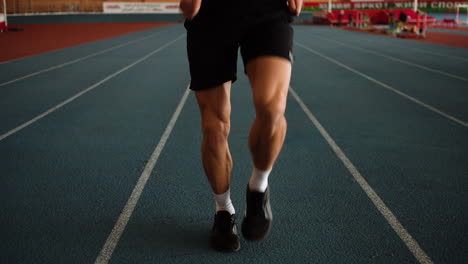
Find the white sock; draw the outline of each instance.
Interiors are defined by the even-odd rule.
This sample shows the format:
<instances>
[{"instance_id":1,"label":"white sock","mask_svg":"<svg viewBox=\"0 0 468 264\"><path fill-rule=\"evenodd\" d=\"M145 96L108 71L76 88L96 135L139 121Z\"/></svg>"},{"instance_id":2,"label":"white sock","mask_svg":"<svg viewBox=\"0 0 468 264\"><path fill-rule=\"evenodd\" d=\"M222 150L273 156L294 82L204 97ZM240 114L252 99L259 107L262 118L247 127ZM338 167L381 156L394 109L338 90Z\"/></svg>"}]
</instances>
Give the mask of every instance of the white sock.
<instances>
[{"instance_id":1,"label":"white sock","mask_svg":"<svg viewBox=\"0 0 468 264\"><path fill-rule=\"evenodd\" d=\"M231 200L230 197L230 189L228 189L225 193L221 194L215 194L214 192L214 196L216 204L216 212L221 211L221 210L228 211L231 215L234 214L235 214L235 210Z\"/></svg>"},{"instance_id":2,"label":"white sock","mask_svg":"<svg viewBox=\"0 0 468 264\"><path fill-rule=\"evenodd\" d=\"M258 169L254 167L249 183L249 187L251 191L264 192L265 192L268 186L268 178L271 171L271 169L267 171L263 171Z\"/></svg>"}]
</instances>

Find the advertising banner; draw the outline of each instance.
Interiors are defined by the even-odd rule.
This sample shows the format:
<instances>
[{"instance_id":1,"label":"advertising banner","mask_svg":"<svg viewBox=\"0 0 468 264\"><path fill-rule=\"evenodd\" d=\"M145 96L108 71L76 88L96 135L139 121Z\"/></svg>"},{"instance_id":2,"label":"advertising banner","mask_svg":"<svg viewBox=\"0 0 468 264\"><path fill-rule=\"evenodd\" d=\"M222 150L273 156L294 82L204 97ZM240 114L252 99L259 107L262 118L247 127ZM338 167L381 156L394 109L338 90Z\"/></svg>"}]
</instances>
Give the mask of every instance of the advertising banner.
<instances>
[{"instance_id":1,"label":"advertising banner","mask_svg":"<svg viewBox=\"0 0 468 264\"><path fill-rule=\"evenodd\" d=\"M151 2L140 3L136 2L103 2L103 13L121 13L125 14L144 13L172 14L179 13L179 7L178 3L170 2L165 3L163 2L159 2L155 3Z\"/></svg>"},{"instance_id":2,"label":"advertising banner","mask_svg":"<svg viewBox=\"0 0 468 264\"><path fill-rule=\"evenodd\" d=\"M332 2L333 9L387 9L391 8L400 9L411 9L413 6L413 1L357 1L355 0L351 2ZM418 8L425 9L447 9L456 8L457 5L466 3L466 1L430 1L418 0ZM327 9L327 3L321 3L305 2L304 6L306 9L311 7L314 8Z\"/></svg>"}]
</instances>

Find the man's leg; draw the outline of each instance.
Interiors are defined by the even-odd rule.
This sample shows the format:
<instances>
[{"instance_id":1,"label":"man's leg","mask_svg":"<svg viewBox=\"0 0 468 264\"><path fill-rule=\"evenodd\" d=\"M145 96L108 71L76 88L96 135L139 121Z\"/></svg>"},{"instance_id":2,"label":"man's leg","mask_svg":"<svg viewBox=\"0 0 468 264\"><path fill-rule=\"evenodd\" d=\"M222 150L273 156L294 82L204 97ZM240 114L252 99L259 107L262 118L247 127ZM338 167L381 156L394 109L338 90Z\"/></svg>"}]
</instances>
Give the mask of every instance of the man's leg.
<instances>
[{"instance_id":1,"label":"man's leg","mask_svg":"<svg viewBox=\"0 0 468 264\"><path fill-rule=\"evenodd\" d=\"M237 251L241 248L235 224L235 211L230 198L230 176L232 168L232 160L228 144L228 137L230 129L230 115L231 109L230 98L231 82L227 82L219 86L205 90L195 92L201 115L203 138L201 150L204 170L213 191L216 204L216 210L215 221L210 238L210 242L213 248L222 251Z\"/></svg>"},{"instance_id":2,"label":"man's leg","mask_svg":"<svg viewBox=\"0 0 468 264\"><path fill-rule=\"evenodd\" d=\"M254 104L256 113L256 117L252 126L249 137L249 146L252 156L254 167L247 189L247 213L242 225L242 231L246 239L251 240L259 240L264 238L268 234L271 227L272 216L269 199L268 176L280 152L285 138L287 125L284 115L286 107L286 101L291 75L291 62L285 58L272 56L263 56L254 59L247 63L246 70L252 87Z\"/></svg>"},{"instance_id":3,"label":"man's leg","mask_svg":"<svg viewBox=\"0 0 468 264\"><path fill-rule=\"evenodd\" d=\"M249 147L252 155L255 168L266 171L271 169L282 147L285 137L287 124L284 115L286 107L286 102L291 75L291 62L281 57L265 56L254 59L247 64L247 72L253 91L253 97L256 114L256 118L252 126L249 137Z\"/></svg>"},{"instance_id":4,"label":"man's leg","mask_svg":"<svg viewBox=\"0 0 468 264\"><path fill-rule=\"evenodd\" d=\"M217 87L195 92L201 115L203 138L201 150L202 150L202 158L204 170L214 193L219 194L225 193L229 189L230 181L230 175L232 168L232 160L227 140L230 129L230 115L231 109L230 98L231 82L227 82Z\"/></svg>"}]
</instances>

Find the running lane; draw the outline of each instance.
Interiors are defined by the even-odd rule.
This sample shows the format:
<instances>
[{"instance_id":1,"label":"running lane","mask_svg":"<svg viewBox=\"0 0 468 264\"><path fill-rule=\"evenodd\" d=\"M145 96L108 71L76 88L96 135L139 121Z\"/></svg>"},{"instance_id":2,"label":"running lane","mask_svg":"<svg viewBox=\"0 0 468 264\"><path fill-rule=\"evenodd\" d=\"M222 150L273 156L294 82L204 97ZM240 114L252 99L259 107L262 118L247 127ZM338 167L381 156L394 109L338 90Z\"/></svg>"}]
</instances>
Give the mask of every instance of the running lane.
<instances>
[{"instance_id":1,"label":"running lane","mask_svg":"<svg viewBox=\"0 0 468 264\"><path fill-rule=\"evenodd\" d=\"M377 53L381 55L394 57L398 59L417 64L434 69L444 71L456 75L468 78L467 73L465 69L468 62L468 49L460 48L408 40L404 39L387 37L378 35L350 31L333 28L325 28L321 29L313 28L314 37L318 37L320 42L332 42L341 44L341 48L347 48L356 52L364 52L361 49L365 51ZM300 35L303 29L307 31L308 27L297 27L297 30ZM327 39L319 38L326 37Z\"/></svg>"},{"instance_id":2,"label":"running lane","mask_svg":"<svg viewBox=\"0 0 468 264\"><path fill-rule=\"evenodd\" d=\"M0 245L0 263L93 263L117 219L146 163L162 135L189 81L188 75L180 71L180 65L186 65L186 59L178 54L184 49L184 37L164 49L32 125L0 142L0 167L2 184L0 188L1 225L0 233L3 241L9 241ZM81 70L97 66L89 62L81 66ZM110 64L119 60L109 55L106 61ZM136 61L142 54L133 54L129 61ZM156 49L154 43L148 42L147 50ZM181 35L184 29L180 26L175 29ZM170 42L170 37L165 36L163 43Z\"/></svg>"},{"instance_id":3,"label":"running lane","mask_svg":"<svg viewBox=\"0 0 468 264\"><path fill-rule=\"evenodd\" d=\"M3 134L34 118L38 115L61 103L80 92L96 84L148 54L163 46L170 41L181 36L184 33L178 30L180 26L169 26L167 32L159 34L140 42L136 42L129 46L111 51L73 64L6 85L0 88L2 95L0 99L0 107L4 110L0 112L0 118L2 121L0 125L0 134ZM86 45L94 45L91 43Z\"/></svg>"},{"instance_id":4,"label":"running lane","mask_svg":"<svg viewBox=\"0 0 468 264\"><path fill-rule=\"evenodd\" d=\"M465 235L468 231L465 221L468 217L465 208L468 201L467 159L465 150L468 146L467 128L406 99L306 49L295 45L297 59L295 70L297 78L292 84L305 103L317 117L363 176L379 195L407 230L435 263L464 263L468 257L464 249L467 239ZM434 83L439 77L432 73L414 70L400 66L400 78L393 78L394 62L379 60L369 55L347 49L315 39L311 36L316 28L301 28L302 32L308 31L309 35L297 35L296 40L308 47L371 76L376 79L390 84L396 88L413 93L432 104L440 106L466 121L466 106L453 107L461 100L468 97L468 90L454 81L438 95L435 91L442 88L435 85L423 85L429 80ZM406 71L421 79L413 86L404 86L410 80L402 80ZM327 31L321 27L320 31Z\"/></svg>"},{"instance_id":5,"label":"running lane","mask_svg":"<svg viewBox=\"0 0 468 264\"><path fill-rule=\"evenodd\" d=\"M274 221L272 233L265 241L258 243L247 242L243 238L240 252L235 254L224 254L213 251L209 246L208 238L213 219L215 207L211 191L203 172L200 155L201 130L198 109L193 94L189 99L158 162L129 223L109 263L193 263L201 260L205 263L373 263L414 263L414 258L380 215L299 107L290 96L288 103L287 116L289 129L283 150L270 178ZM247 144L249 128L254 117L249 86L239 62L239 78L232 90L232 115L231 134L229 139L234 165L232 176L231 195L236 210L239 227L245 210L245 189L252 169Z\"/></svg>"},{"instance_id":6,"label":"running lane","mask_svg":"<svg viewBox=\"0 0 468 264\"><path fill-rule=\"evenodd\" d=\"M348 41L342 40L338 37L330 38L332 37L323 38L321 33L315 35L313 26L312 28L299 27L298 33L302 38L297 44L304 44L311 49L321 53L338 61L385 84L401 91L445 113L463 121L468 123L468 88L468 74L465 69L466 62L457 64L456 70L445 70L443 65L448 64L451 59L438 58L435 63L428 63L420 64L416 67L394 59L400 59L404 61L415 61L414 59L398 56L380 57L379 53L386 54L384 45L379 48L372 48L356 44L350 46ZM420 67L427 67L442 71L447 74L441 74L433 71L429 71ZM377 50L373 53L366 52L366 49ZM446 61L439 65L437 61ZM340 43L344 43L349 45L339 45ZM455 77L448 74L455 74Z\"/></svg>"},{"instance_id":7,"label":"running lane","mask_svg":"<svg viewBox=\"0 0 468 264\"><path fill-rule=\"evenodd\" d=\"M60 49L28 57L18 59L6 62L0 63L0 83L16 79L26 75L52 67L73 61L114 47L138 40L159 32L163 32L167 30L167 25L123 35L117 37L100 40L89 43L78 45L64 49ZM127 48L131 48L131 46L127 46Z\"/></svg>"}]
</instances>

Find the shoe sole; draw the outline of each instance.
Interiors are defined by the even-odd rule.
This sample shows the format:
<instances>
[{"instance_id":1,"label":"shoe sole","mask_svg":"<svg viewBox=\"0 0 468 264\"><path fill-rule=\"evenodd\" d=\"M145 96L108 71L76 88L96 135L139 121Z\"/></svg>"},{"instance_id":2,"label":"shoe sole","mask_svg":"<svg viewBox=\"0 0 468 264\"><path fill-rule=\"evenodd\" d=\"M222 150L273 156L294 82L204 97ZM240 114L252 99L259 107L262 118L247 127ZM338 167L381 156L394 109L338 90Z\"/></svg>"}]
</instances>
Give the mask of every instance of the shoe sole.
<instances>
[{"instance_id":1,"label":"shoe sole","mask_svg":"<svg viewBox=\"0 0 468 264\"><path fill-rule=\"evenodd\" d=\"M257 237L248 235L248 234L244 229L244 224L245 218L242 224L241 231L243 235L244 239L251 241L260 241L266 238L269 234L272 228L272 224L271 220L270 222L265 233Z\"/></svg>"},{"instance_id":2,"label":"shoe sole","mask_svg":"<svg viewBox=\"0 0 468 264\"><path fill-rule=\"evenodd\" d=\"M238 252L240 249L240 243L237 248L223 248L213 244L211 244L211 247L215 250L219 252L229 253Z\"/></svg>"}]
</instances>

